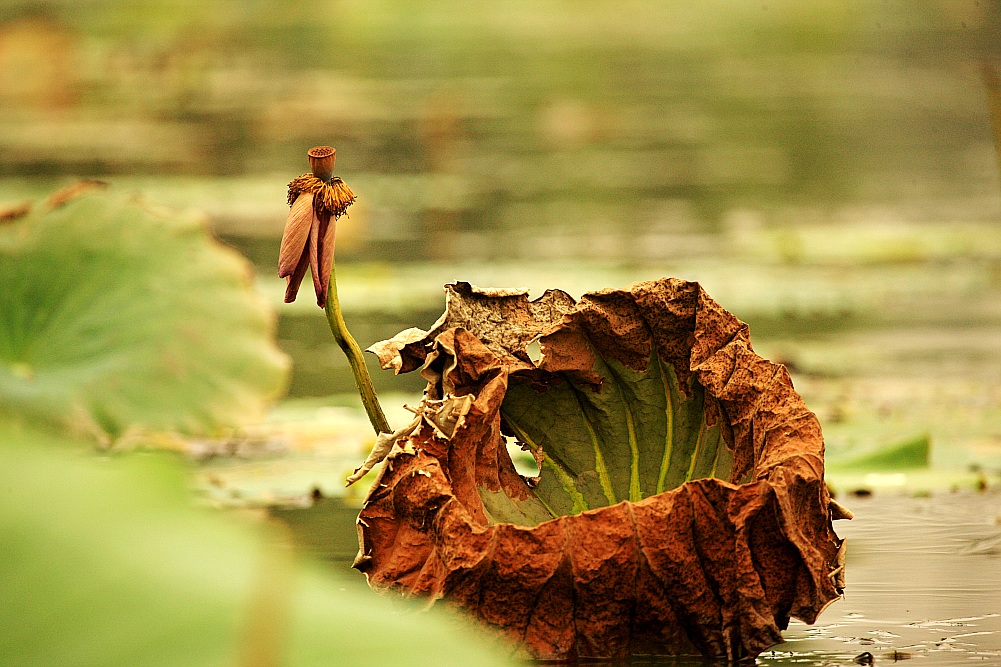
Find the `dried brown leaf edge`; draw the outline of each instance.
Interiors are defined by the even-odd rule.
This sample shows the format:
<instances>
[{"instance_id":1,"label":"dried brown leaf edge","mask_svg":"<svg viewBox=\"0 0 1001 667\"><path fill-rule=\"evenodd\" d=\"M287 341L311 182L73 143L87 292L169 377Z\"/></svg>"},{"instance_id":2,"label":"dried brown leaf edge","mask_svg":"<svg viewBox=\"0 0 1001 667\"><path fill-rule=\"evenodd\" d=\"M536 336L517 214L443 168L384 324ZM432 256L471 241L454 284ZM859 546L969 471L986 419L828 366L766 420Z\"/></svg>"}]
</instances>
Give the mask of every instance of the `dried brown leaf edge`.
<instances>
[{"instance_id":1,"label":"dried brown leaf edge","mask_svg":"<svg viewBox=\"0 0 1001 667\"><path fill-rule=\"evenodd\" d=\"M843 588L844 548L830 521L851 515L830 499L825 483L821 426L794 389L785 368L761 358L751 348L747 326L711 299L697 283L667 278L584 295L579 303L556 289L531 302L523 291L478 289L463 282L446 286L447 310L429 332L412 329L372 347L384 367L403 372L422 366L429 400L468 395L465 412L444 428L432 418L390 454L358 518L360 551L355 563L376 590L389 589L460 607L515 645L518 656L549 660L617 657L641 654L700 654L733 662L750 658L779 642L791 616L811 624ZM480 493L500 492L515 500L529 498L533 491L512 465L502 432L501 406L510 376L532 375L542 384L554 374L589 375L595 352L640 371L651 361L652 345L682 381L694 376L719 407L715 414L734 459L730 480L699 479L636 502L624 502L527 526L489 522ZM544 354L538 366L530 360L525 346L537 339Z\"/></svg>"}]
</instances>

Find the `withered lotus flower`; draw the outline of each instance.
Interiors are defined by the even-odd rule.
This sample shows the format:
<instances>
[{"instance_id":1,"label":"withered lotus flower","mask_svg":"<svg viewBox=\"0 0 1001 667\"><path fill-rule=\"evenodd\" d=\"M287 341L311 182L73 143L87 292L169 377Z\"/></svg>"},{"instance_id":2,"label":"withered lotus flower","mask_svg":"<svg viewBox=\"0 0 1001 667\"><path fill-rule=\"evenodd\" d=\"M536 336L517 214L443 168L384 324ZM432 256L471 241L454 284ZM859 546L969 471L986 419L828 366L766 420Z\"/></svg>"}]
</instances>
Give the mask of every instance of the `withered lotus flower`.
<instances>
[{"instance_id":1,"label":"withered lotus flower","mask_svg":"<svg viewBox=\"0 0 1001 667\"><path fill-rule=\"evenodd\" d=\"M830 499L824 480L823 441L819 423L794 390L787 370L752 351L747 326L712 300L697 283L666 279L587 294L578 302L556 289L531 302L521 291L477 289L463 282L447 286L447 310L430 331L411 329L372 347L384 367L404 372L421 367L428 384L414 432L394 445L359 515L360 551L355 563L374 588L395 590L462 608L511 643L520 656L551 660L621 657L638 654L700 654L733 662L749 659L778 642L791 616L811 624L844 587L844 544L830 522L851 515ZM511 437L532 453L541 471L537 478L517 474L505 444ZM533 363L526 347L537 340L543 356Z\"/></svg>"},{"instance_id":2,"label":"withered lotus flower","mask_svg":"<svg viewBox=\"0 0 1001 667\"><path fill-rule=\"evenodd\" d=\"M312 171L293 180L289 185L288 202L291 207L283 235L279 259L278 276L288 279L284 302L294 302L308 265L311 270L318 307L326 307L331 267L333 262L336 221L355 200L355 195L341 179L331 176L337 152L328 146L313 147L308 153Z\"/></svg>"}]
</instances>

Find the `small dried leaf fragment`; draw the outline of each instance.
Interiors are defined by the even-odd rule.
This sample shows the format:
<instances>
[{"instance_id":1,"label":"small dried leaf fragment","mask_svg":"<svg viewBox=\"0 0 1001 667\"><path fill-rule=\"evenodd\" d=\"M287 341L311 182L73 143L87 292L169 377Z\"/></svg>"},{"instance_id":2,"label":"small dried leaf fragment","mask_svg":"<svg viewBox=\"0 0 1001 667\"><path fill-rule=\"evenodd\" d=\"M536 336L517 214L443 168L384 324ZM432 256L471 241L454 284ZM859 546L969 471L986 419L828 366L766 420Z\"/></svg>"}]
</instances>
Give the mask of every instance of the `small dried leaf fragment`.
<instances>
[{"instance_id":1,"label":"small dried leaf fragment","mask_svg":"<svg viewBox=\"0 0 1001 667\"><path fill-rule=\"evenodd\" d=\"M362 478L377 465L387 458L397 442L407 437L418 427L419 417L410 424L391 433L379 433L370 453L362 465L355 469L346 481L346 486L350 486Z\"/></svg>"},{"instance_id":2,"label":"small dried leaf fragment","mask_svg":"<svg viewBox=\"0 0 1001 667\"><path fill-rule=\"evenodd\" d=\"M107 182L96 179L82 179L76 182L58 190L49 196L44 205L50 209L54 209L59 208L76 199L84 195L98 191L108 190L109 185Z\"/></svg>"},{"instance_id":3,"label":"small dried leaf fragment","mask_svg":"<svg viewBox=\"0 0 1001 667\"><path fill-rule=\"evenodd\" d=\"M12 222L29 214L32 209L32 201L26 201L0 209L0 224Z\"/></svg>"},{"instance_id":4,"label":"small dried leaf fragment","mask_svg":"<svg viewBox=\"0 0 1001 667\"><path fill-rule=\"evenodd\" d=\"M609 658L641 653L698 654L735 661L751 658L778 641L791 616L811 623L843 586L843 544L830 526L833 510L823 478L823 440L817 420L794 391L786 370L752 352L746 325L720 307L695 283L667 279L584 295L579 303L555 289L533 302L522 292L480 290L464 283L447 286L446 312L428 332L413 329L375 347L383 367L402 372L423 366L427 402L465 396L464 414L448 432L425 420L409 438L410 452L397 448L373 488L359 517L361 548L356 564L375 586L440 600L465 609L514 644L521 655L542 659ZM506 437L513 437L533 451L542 471L537 481L518 476L507 452ZM537 339L544 354L536 366L525 347Z\"/></svg>"},{"instance_id":5,"label":"small dried leaf fragment","mask_svg":"<svg viewBox=\"0 0 1001 667\"><path fill-rule=\"evenodd\" d=\"M527 290L513 289L479 288L463 281L446 287L446 310L428 331L413 328L405 330L392 339L375 344L368 349L377 355L383 369L393 368L397 374L414 370L423 364L436 336L449 329L461 326L475 332L479 340L499 358L508 362L519 362L531 367L531 361L525 349L528 343L559 323L563 316L573 308L574 300L564 292L557 290L548 290L538 299L530 302Z\"/></svg>"}]
</instances>

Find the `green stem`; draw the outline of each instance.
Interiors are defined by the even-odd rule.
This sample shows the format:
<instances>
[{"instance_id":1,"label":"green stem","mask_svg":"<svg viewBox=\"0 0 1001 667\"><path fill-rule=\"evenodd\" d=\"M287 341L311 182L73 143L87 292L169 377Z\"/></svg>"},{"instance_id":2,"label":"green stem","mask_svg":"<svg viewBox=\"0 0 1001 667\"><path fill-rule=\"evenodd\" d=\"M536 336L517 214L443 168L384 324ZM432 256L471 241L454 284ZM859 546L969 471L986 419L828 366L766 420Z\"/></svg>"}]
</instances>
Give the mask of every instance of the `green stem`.
<instances>
[{"instance_id":1,"label":"green stem","mask_svg":"<svg viewBox=\"0 0 1001 667\"><path fill-rule=\"evenodd\" d=\"M346 356L350 364L361 399L371 423L377 433L391 433L392 429L386 418L376 395L361 349L348 330L342 315L337 292L335 277L335 268L332 264L325 312L330 329L337 343Z\"/></svg>"}]
</instances>

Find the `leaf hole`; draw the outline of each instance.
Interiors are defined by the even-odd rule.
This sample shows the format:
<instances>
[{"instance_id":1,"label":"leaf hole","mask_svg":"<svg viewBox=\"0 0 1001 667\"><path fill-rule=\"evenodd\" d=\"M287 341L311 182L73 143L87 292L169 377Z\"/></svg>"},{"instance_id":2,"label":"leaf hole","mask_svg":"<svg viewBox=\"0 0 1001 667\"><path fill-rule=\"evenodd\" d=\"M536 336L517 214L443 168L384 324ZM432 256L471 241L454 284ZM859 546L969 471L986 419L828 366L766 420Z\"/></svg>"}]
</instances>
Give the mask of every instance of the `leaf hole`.
<instances>
[{"instance_id":1,"label":"leaf hole","mask_svg":"<svg viewBox=\"0 0 1001 667\"><path fill-rule=\"evenodd\" d=\"M522 446L514 436L505 436L507 449L516 470L519 474L525 477L538 477L540 474L539 466L530 452L522 448Z\"/></svg>"},{"instance_id":2,"label":"leaf hole","mask_svg":"<svg viewBox=\"0 0 1001 667\"><path fill-rule=\"evenodd\" d=\"M536 366L538 366L542 359L542 352L540 343L538 339L536 339L527 344L525 350L529 357Z\"/></svg>"}]
</instances>

